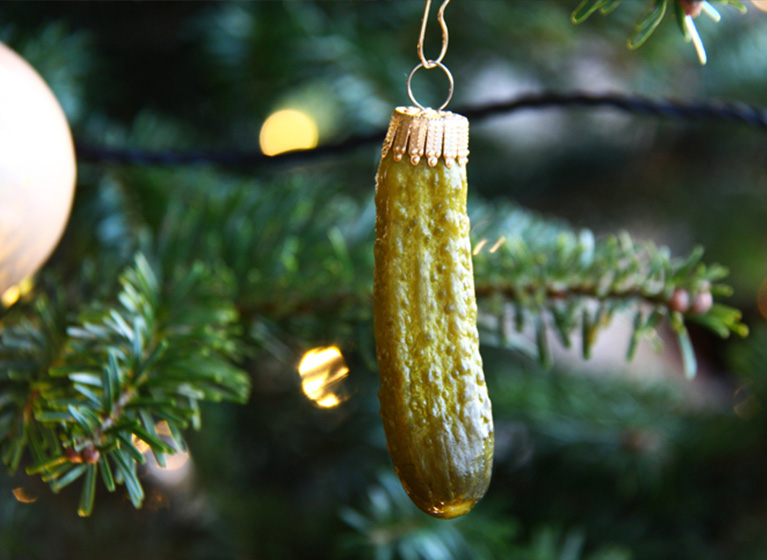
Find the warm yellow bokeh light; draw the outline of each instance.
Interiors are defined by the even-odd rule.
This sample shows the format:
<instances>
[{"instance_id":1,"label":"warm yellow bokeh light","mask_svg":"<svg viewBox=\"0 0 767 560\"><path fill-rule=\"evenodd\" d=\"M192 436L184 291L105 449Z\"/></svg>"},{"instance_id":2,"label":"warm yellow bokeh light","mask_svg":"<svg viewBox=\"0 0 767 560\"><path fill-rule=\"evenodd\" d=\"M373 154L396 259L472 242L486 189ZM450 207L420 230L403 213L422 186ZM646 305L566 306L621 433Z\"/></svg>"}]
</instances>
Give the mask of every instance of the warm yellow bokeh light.
<instances>
[{"instance_id":1,"label":"warm yellow bokeh light","mask_svg":"<svg viewBox=\"0 0 767 560\"><path fill-rule=\"evenodd\" d=\"M477 242L472 252L473 255L477 255L484 250L486 246L490 241L489 239L485 238ZM498 240L493 243L489 250L490 253L495 253L506 241L505 236L501 236Z\"/></svg>"},{"instance_id":2,"label":"warm yellow bokeh light","mask_svg":"<svg viewBox=\"0 0 767 560\"><path fill-rule=\"evenodd\" d=\"M473 255L478 255L482 250L489 240L487 239L483 239L477 243L473 251Z\"/></svg>"},{"instance_id":3,"label":"warm yellow bokeh light","mask_svg":"<svg viewBox=\"0 0 767 560\"><path fill-rule=\"evenodd\" d=\"M0 302L4 307L8 308L15 304L19 299L21 294L20 289L18 285L14 285L7 289L0 297Z\"/></svg>"},{"instance_id":4,"label":"warm yellow bokeh light","mask_svg":"<svg viewBox=\"0 0 767 560\"><path fill-rule=\"evenodd\" d=\"M348 376L349 370L339 349L334 347L316 348L305 353L298 367L302 382L302 389L305 395L316 404L323 408L332 408L339 405L344 400L338 391L341 382Z\"/></svg>"},{"instance_id":5,"label":"warm yellow bokeh light","mask_svg":"<svg viewBox=\"0 0 767 560\"><path fill-rule=\"evenodd\" d=\"M32 503L36 502L38 498L33 496L27 492L24 488L19 487L12 490L12 492L17 501L24 503Z\"/></svg>"},{"instance_id":6,"label":"warm yellow bokeh light","mask_svg":"<svg viewBox=\"0 0 767 560\"><path fill-rule=\"evenodd\" d=\"M179 451L174 454L165 456L165 460L166 464L165 467L159 467L160 469L164 469L170 471L178 470L182 468L186 465L190 458L189 453L184 451Z\"/></svg>"},{"instance_id":7,"label":"warm yellow bokeh light","mask_svg":"<svg viewBox=\"0 0 767 560\"><path fill-rule=\"evenodd\" d=\"M145 454L150 451L150 446L145 442L137 436L134 433L131 438L132 443L140 453Z\"/></svg>"},{"instance_id":8,"label":"warm yellow bokeh light","mask_svg":"<svg viewBox=\"0 0 767 560\"><path fill-rule=\"evenodd\" d=\"M324 408L331 408L336 406L342 402L336 394L332 394L317 401L317 405Z\"/></svg>"},{"instance_id":9,"label":"warm yellow bokeh light","mask_svg":"<svg viewBox=\"0 0 767 560\"><path fill-rule=\"evenodd\" d=\"M166 420L162 420L155 424L155 430L158 435L171 436L172 433L168 424Z\"/></svg>"},{"instance_id":10,"label":"warm yellow bokeh light","mask_svg":"<svg viewBox=\"0 0 767 560\"><path fill-rule=\"evenodd\" d=\"M187 483L191 480L193 473L193 464L190 455L187 451L179 451L173 454L165 455L165 466L161 466L153 459L149 460L147 464L150 475L159 483L163 486L178 488Z\"/></svg>"},{"instance_id":11,"label":"warm yellow bokeh light","mask_svg":"<svg viewBox=\"0 0 767 560\"><path fill-rule=\"evenodd\" d=\"M25 296L31 292L34 286L34 282L33 277L30 276L21 281L20 283L9 288L0 296L0 304L5 307L8 308L15 304L21 297Z\"/></svg>"},{"instance_id":12,"label":"warm yellow bokeh light","mask_svg":"<svg viewBox=\"0 0 767 560\"><path fill-rule=\"evenodd\" d=\"M505 236L501 236L491 248L489 253L495 253L506 240Z\"/></svg>"},{"instance_id":13,"label":"warm yellow bokeh light","mask_svg":"<svg viewBox=\"0 0 767 560\"><path fill-rule=\"evenodd\" d=\"M319 133L316 122L308 115L300 111L292 109L284 109L276 112L269 116L262 126L260 133L260 146L264 154L271 156L290 151L311 149L317 146Z\"/></svg>"},{"instance_id":14,"label":"warm yellow bokeh light","mask_svg":"<svg viewBox=\"0 0 767 560\"><path fill-rule=\"evenodd\" d=\"M148 456L147 469L150 475L162 485L177 487L189 480L193 470L191 458L188 451L178 451L174 453L162 454L164 459L164 466L159 465L151 452L150 446L134 434L132 438L132 443L140 452ZM170 427L166 420L155 423L155 432L166 442L176 447Z\"/></svg>"},{"instance_id":15,"label":"warm yellow bokeh light","mask_svg":"<svg viewBox=\"0 0 767 560\"><path fill-rule=\"evenodd\" d=\"M767 0L752 0L752 2L757 9L767 12Z\"/></svg>"}]
</instances>

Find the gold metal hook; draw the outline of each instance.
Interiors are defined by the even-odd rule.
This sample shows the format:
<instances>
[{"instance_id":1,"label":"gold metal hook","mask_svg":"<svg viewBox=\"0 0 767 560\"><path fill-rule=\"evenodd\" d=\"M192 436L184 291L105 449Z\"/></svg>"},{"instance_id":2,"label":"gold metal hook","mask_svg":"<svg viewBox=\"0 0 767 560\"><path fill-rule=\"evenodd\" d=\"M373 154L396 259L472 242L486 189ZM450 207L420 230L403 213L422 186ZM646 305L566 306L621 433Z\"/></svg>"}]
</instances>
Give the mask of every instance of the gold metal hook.
<instances>
[{"instance_id":1,"label":"gold metal hook","mask_svg":"<svg viewBox=\"0 0 767 560\"><path fill-rule=\"evenodd\" d=\"M426 0L425 9L417 48L420 62L410 73L407 80L407 89L409 97L414 104L421 109L425 109L414 97L411 86L412 79L417 70L421 68L427 69L441 68L446 75L449 81L449 92L447 98L438 110L443 110L447 105L451 99L454 91L454 83L452 75L445 65L442 63L447 51L449 40L449 33L444 17L444 13L447 6L451 0L444 0L438 11L438 21L442 30L442 47L439 55L437 59L427 59L424 54L423 47L430 12L431 0Z\"/></svg>"},{"instance_id":2,"label":"gold metal hook","mask_svg":"<svg viewBox=\"0 0 767 560\"><path fill-rule=\"evenodd\" d=\"M449 32L444 17L444 13L447 6L451 0L445 0L439 9L437 17L442 31L442 47L438 59L427 59L423 52L423 48L430 10L431 4L431 0L426 0L425 8L418 45L418 53L421 63L425 69L429 69L437 67L442 61L447 51L449 39Z\"/></svg>"},{"instance_id":3,"label":"gold metal hook","mask_svg":"<svg viewBox=\"0 0 767 560\"><path fill-rule=\"evenodd\" d=\"M448 68L445 65L438 61L430 61L434 63L432 68L438 67L441 68L448 78L449 84L449 90L447 98L437 110L442 111L449 103L452 98L454 91L454 80L452 75ZM407 88L408 94L412 102L420 109L425 109L415 98L413 93L411 84L414 74L421 68L427 68L420 62L410 73L407 80Z\"/></svg>"}]
</instances>

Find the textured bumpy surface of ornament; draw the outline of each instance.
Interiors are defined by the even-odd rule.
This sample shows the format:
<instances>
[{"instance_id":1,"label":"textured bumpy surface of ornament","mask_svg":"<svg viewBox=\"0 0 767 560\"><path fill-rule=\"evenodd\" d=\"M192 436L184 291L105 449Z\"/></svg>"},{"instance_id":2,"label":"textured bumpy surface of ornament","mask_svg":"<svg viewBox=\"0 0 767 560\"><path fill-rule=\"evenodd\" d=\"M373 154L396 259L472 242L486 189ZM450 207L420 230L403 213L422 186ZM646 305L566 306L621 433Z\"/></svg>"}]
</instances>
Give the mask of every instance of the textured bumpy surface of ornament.
<instances>
[{"instance_id":1,"label":"textured bumpy surface of ornament","mask_svg":"<svg viewBox=\"0 0 767 560\"><path fill-rule=\"evenodd\" d=\"M477 315L466 204L467 191L468 119L452 113L411 108L396 108L384 145L377 177L374 310L376 344L381 383L379 396L387 443L396 470L409 496L422 510L437 517L450 518L467 513L484 494L490 482L494 434L490 402L483 374L476 323Z\"/></svg>"}]
</instances>

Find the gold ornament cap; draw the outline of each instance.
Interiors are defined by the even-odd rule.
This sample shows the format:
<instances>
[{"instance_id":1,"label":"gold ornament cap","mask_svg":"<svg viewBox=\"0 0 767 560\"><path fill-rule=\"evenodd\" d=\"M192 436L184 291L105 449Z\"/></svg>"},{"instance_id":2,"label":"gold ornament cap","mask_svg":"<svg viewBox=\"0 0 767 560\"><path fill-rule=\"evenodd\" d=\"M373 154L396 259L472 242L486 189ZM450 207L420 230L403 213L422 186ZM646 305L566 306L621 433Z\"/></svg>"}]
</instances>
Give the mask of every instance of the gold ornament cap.
<instances>
[{"instance_id":1,"label":"gold ornament cap","mask_svg":"<svg viewBox=\"0 0 767 560\"><path fill-rule=\"evenodd\" d=\"M406 107L397 107L392 116L382 150L382 158L386 157L389 152L393 152L393 159L398 162L407 154L412 165L417 165L424 156L429 167L435 167L441 157L449 169L455 162L460 166L465 166L468 160L469 122L467 118L461 115L447 111L440 111L428 108Z\"/></svg>"}]
</instances>

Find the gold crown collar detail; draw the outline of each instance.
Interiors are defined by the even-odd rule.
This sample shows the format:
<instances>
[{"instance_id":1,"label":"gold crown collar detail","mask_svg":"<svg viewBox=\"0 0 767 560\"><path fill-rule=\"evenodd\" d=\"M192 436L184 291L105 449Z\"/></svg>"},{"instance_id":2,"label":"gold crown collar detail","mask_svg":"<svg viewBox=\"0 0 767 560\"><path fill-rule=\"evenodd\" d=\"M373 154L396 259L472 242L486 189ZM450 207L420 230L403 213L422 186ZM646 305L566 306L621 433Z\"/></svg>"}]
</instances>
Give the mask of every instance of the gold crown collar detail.
<instances>
[{"instance_id":1,"label":"gold crown collar detail","mask_svg":"<svg viewBox=\"0 0 767 560\"><path fill-rule=\"evenodd\" d=\"M411 107L397 107L392 116L382 150L382 159L392 150L394 160L400 162L406 153L412 165L416 166L425 155L428 166L432 167L436 166L440 158L444 159L445 164L449 169L455 162L460 166L465 166L468 160L469 123L467 118L456 113Z\"/></svg>"}]
</instances>

